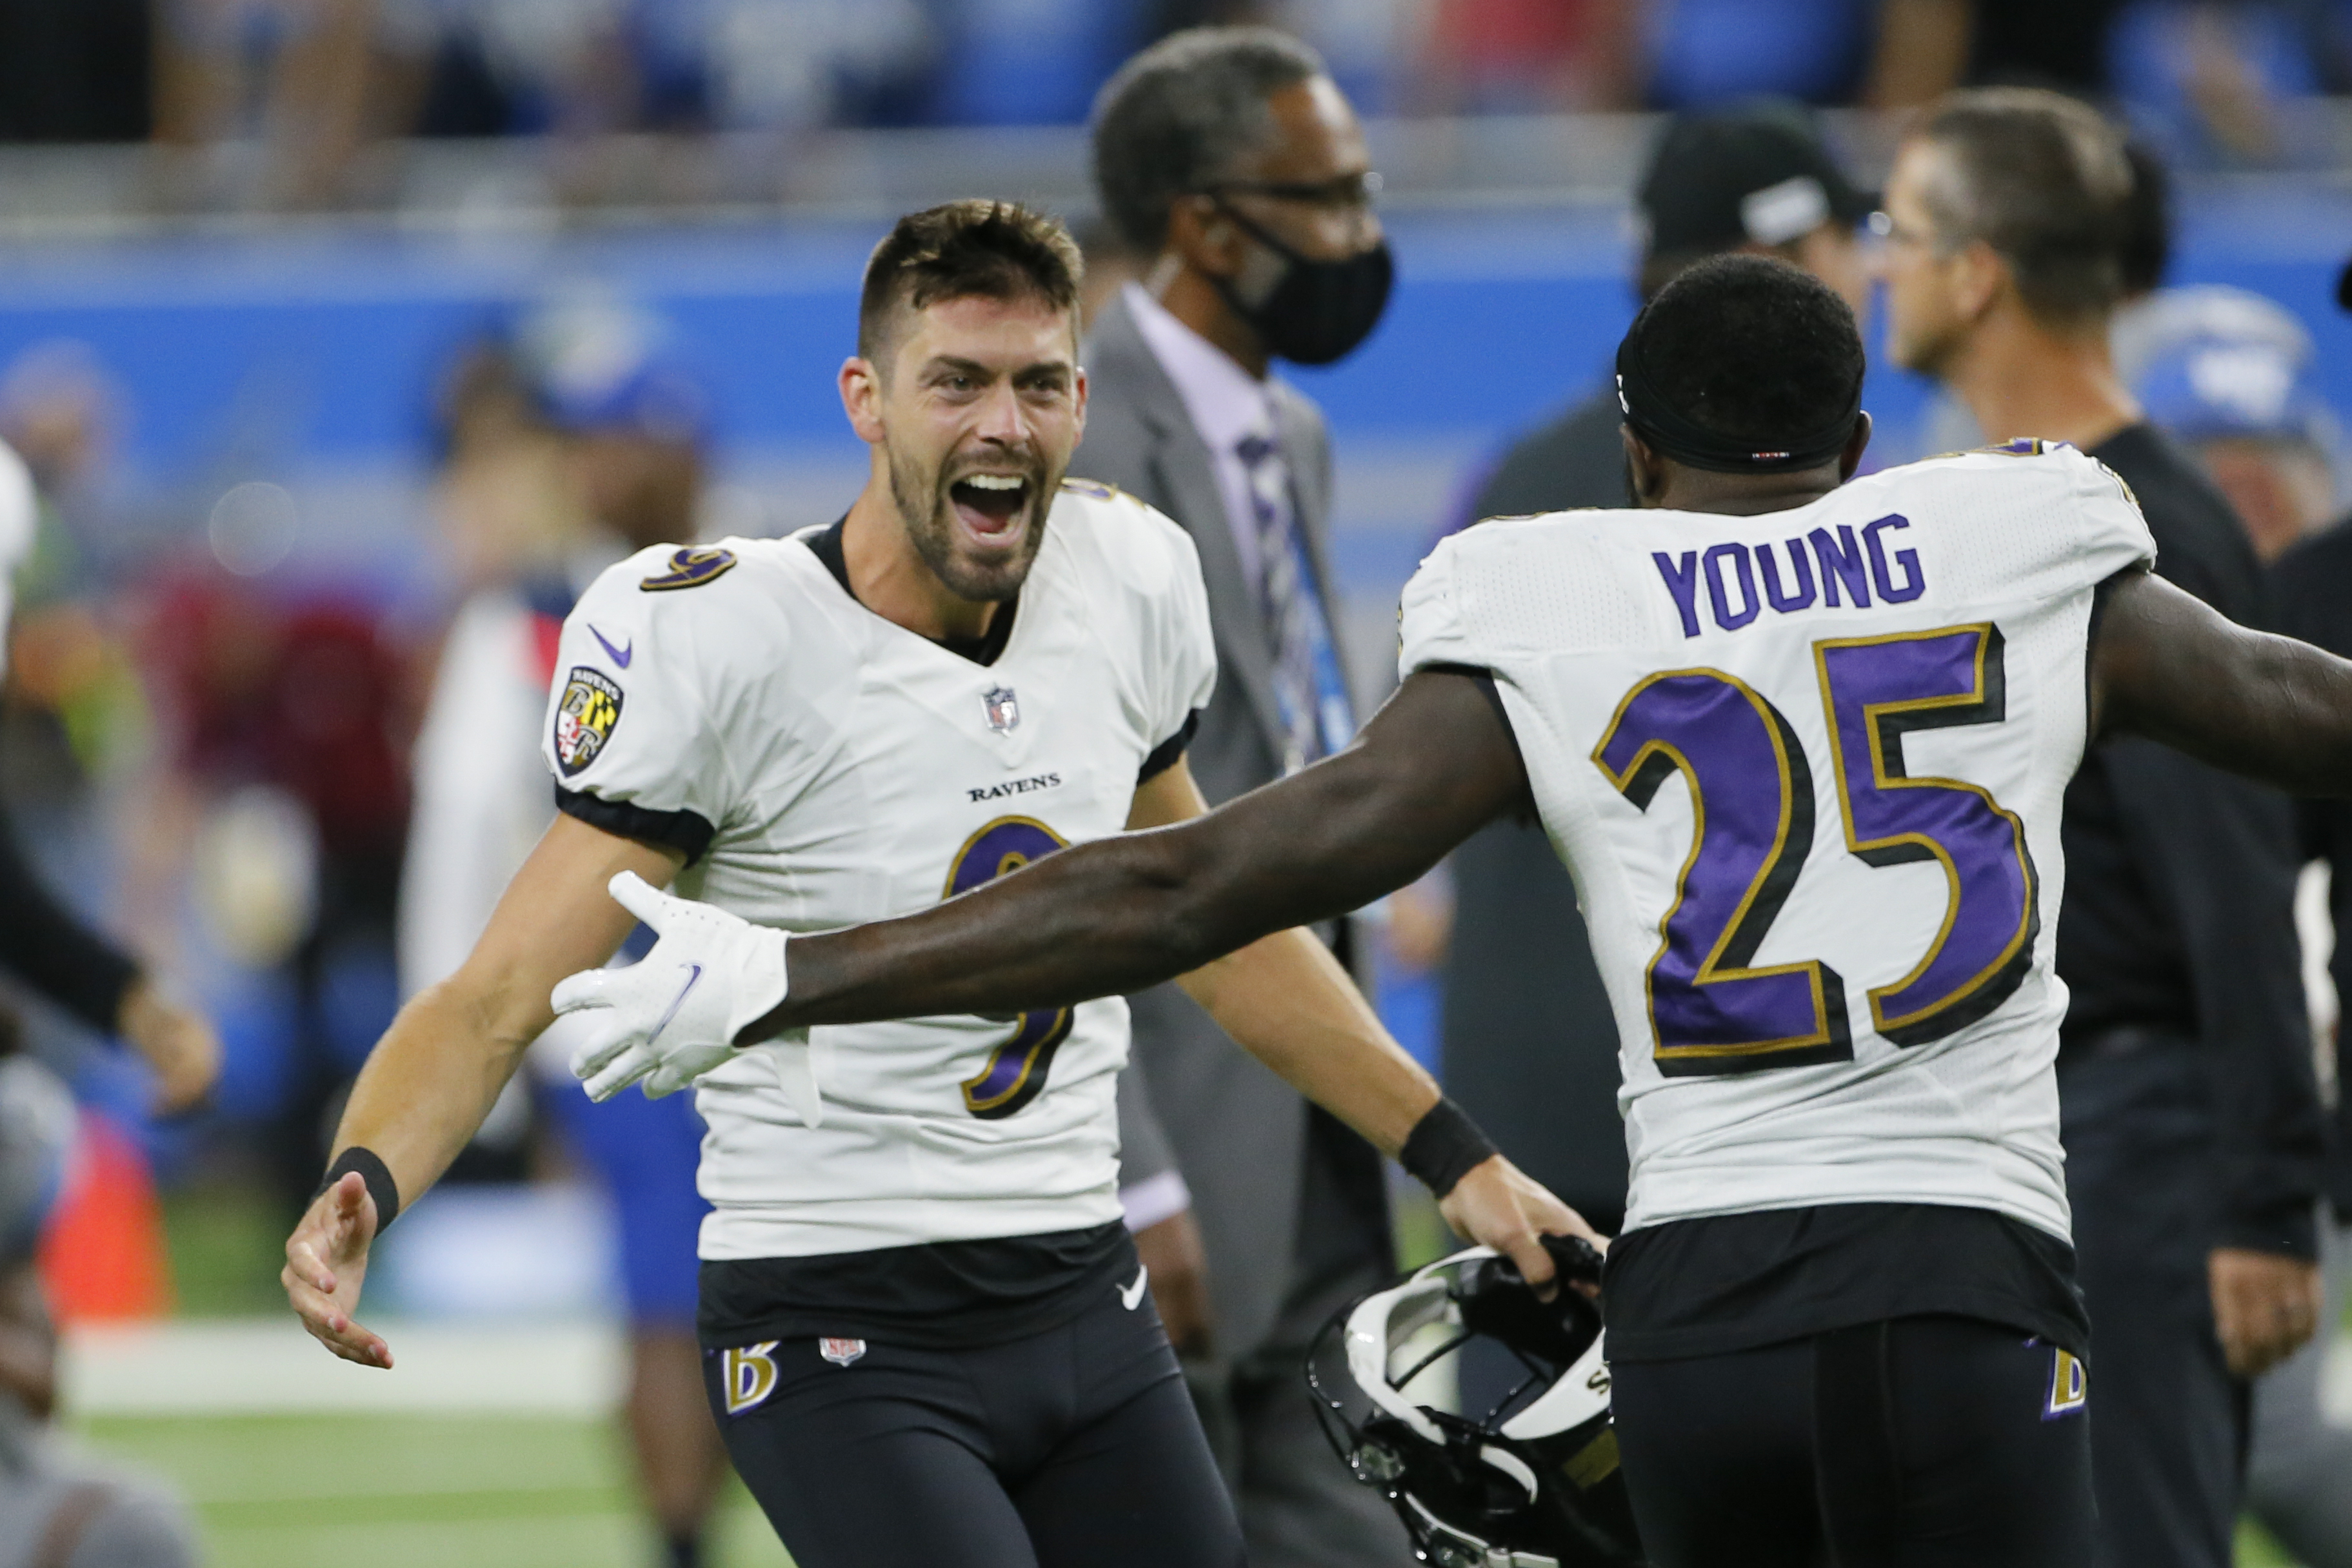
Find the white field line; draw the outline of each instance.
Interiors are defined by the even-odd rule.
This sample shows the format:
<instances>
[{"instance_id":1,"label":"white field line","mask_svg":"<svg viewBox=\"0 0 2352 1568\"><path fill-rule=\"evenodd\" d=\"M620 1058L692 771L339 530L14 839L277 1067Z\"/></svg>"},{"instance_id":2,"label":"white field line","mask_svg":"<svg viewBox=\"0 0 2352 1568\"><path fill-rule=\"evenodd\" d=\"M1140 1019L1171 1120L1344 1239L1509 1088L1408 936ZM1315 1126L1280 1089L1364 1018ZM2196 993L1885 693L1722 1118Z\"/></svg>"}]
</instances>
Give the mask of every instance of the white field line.
<instances>
[{"instance_id":1,"label":"white field line","mask_svg":"<svg viewBox=\"0 0 2352 1568\"><path fill-rule=\"evenodd\" d=\"M626 1351L618 1325L572 1321L542 1325L383 1322L374 1325L394 1347L395 1367L389 1371L360 1367L334 1359L289 1319L178 1321L134 1327L84 1328L68 1333L64 1350L65 1403L74 1414L89 1416L173 1416L341 1413L499 1413L595 1417L613 1410L624 1384ZM2331 1424L2352 1427L2352 1334L2332 1346L2323 1386L2322 1406Z\"/></svg>"},{"instance_id":2,"label":"white field line","mask_svg":"<svg viewBox=\"0 0 2352 1568\"><path fill-rule=\"evenodd\" d=\"M64 1343L65 1407L80 1416L161 1416L343 1413L503 1413L589 1417L606 1414L616 1406L625 1379L625 1346L618 1325L572 1321L543 1325L382 1322L372 1324L391 1343L395 1365L390 1370L357 1366L332 1357L289 1319L192 1321L74 1331Z\"/></svg>"}]
</instances>

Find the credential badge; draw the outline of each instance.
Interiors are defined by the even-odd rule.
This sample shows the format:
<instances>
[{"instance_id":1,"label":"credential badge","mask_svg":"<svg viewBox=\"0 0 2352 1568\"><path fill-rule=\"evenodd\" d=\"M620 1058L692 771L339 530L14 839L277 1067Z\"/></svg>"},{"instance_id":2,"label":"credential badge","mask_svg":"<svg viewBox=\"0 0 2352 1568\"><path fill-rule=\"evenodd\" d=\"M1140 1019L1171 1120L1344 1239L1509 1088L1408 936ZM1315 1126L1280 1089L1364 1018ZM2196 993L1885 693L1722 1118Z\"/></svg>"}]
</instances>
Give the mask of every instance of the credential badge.
<instances>
[{"instance_id":1,"label":"credential badge","mask_svg":"<svg viewBox=\"0 0 2352 1568\"><path fill-rule=\"evenodd\" d=\"M1008 734L1018 727L1021 716L1015 693L1011 687L996 686L985 691L982 699L987 720L992 729L1000 734Z\"/></svg>"},{"instance_id":2,"label":"credential badge","mask_svg":"<svg viewBox=\"0 0 2352 1568\"><path fill-rule=\"evenodd\" d=\"M852 1338L825 1336L819 1339L820 1354L824 1360L845 1368L865 1354L867 1349L866 1342L859 1338Z\"/></svg>"}]
</instances>

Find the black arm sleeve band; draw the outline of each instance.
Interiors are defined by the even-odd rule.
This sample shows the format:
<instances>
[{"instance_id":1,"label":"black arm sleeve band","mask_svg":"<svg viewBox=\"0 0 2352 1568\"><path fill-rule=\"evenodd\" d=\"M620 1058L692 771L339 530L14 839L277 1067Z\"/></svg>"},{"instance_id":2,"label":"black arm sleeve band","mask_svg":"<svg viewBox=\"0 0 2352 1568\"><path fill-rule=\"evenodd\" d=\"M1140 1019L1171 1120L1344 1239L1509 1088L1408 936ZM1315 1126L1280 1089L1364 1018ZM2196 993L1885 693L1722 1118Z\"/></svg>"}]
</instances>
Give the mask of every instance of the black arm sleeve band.
<instances>
[{"instance_id":1,"label":"black arm sleeve band","mask_svg":"<svg viewBox=\"0 0 2352 1568\"><path fill-rule=\"evenodd\" d=\"M139 966L59 904L21 854L9 822L0 816L0 965L93 1028L110 1034L117 1028L122 998L140 975Z\"/></svg>"},{"instance_id":2,"label":"black arm sleeve band","mask_svg":"<svg viewBox=\"0 0 2352 1568\"><path fill-rule=\"evenodd\" d=\"M1171 768L1181 758L1197 731L1200 718L1200 711L1194 710L1189 714L1178 732L1159 745L1145 758L1139 770L1137 782L1139 787Z\"/></svg>"},{"instance_id":3,"label":"black arm sleeve band","mask_svg":"<svg viewBox=\"0 0 2352 1568\"><path fill-rule=\"evenodd\" d=\"M1423 1183L1434 1197L1443 1200L1469 1171L1497 1153L1496 1148L1467 1113L1450 1098L1444 1098L1416 1123L1398 1155L1405 1171Z\"/></svg>"},{"instance_id":4,"label":"black arm sleeve band","mask_svg":"<svg viewBox=\"0 0 2352 1568\"><path fill-rule=\"evenodd\" d=\"M559 784L555 788L556 809L590 825L619 836L675 848L685 855L688 866L700 860L716 833L712 823L690 810L659 811L567 789Z\"/></svg>"},{"instance_id":5,"label":"black arm sleeve band","mask_svg":"<svg viewBox=\"0 0 2352 1568\"><path fill-rule=\"evenodd\" d=\"M381 1236L397 1216L401 1204L396 1184L384 1162L373 1151L362 1145L352 1145L343 1150L330 1167L318 1191L321 1195L346 1174L356 1171L361 1174L377 1211L375 1235Z\"/></svg>"}]
</instances>

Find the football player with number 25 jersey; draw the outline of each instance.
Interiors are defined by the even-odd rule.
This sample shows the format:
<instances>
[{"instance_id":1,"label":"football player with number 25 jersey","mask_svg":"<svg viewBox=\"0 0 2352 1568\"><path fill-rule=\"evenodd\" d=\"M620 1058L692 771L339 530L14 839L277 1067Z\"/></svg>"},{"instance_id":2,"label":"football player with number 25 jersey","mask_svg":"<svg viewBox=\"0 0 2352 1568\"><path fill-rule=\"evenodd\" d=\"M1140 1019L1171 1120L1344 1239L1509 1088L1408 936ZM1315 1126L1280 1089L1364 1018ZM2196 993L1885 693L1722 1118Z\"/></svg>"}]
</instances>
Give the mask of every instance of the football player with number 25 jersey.
<instances>
[{"instance_id":1,"label":"football player with number 25 jersey","mask_svg":"<svg viewBox=\"0 0 2352 1568\"><path fill-rule=\"evenodd\" d=\"M1852 312L1820 283L1779 261L1735 256L1692 268L1644 308L1618 353L1629 472L1643 508L1491 521L1445 541L1404 592L1401 690L1349 750L1179 829L1095 841L924 914L834 935L708 933L632 890L662 936L648 967L727 953L725 989L763 1016L716 1040L743 1049L803 1030L898 1014L1066 1005L1144 985L1277 928L1328 916L1402 884L1497 813L1533 811L1574 873L1618 1023L1633 1183L1628 1228L1612 1249L1602 1289L1622 1465L1649 1559L1664 1568L1798 1568L1815 1563L2066 1568L2089 1561L2088 1415L2095 1363L2073 1273L2053 1068L2065 994L2052 958L2064 872L2059 801L2091 735L2129 730L2294 791L2352 794L2352 663L2234 625L2148 572L2154 549L2129 491L2095 461L2032 440L1851 479L1869 437ZM614 994L608 1034L661 1062L714 1042L654 1035L643 1003Z\"/></svg>"},{"instance_id":2,"label":"football player with number 25 jersey","mask_svg":"<svg viewBox=\"0 0 2352 1568\"><path fill-rule=\"evenodd\" d=\"M1140 502L1064 474L1083 426L1086 380L1076 362L1077 252L1060 224L1004 204L966 201L903 218L869 262L843 402L872 455L870 481L841 522L790 538L645 551L604 575L564 624L546 738L560 812L458 973L404 1008L353 1088L326 1186L289 1242L284 1283L308 1330L344 1359L389 1368L389 1346L352 1320L373 1237L442 1173L551 1014L555 981L605 961L645 908L710 939L695 962L599 971L566 981L566 1006L662 993L643 1040L590 1040L573 1067L599 1100L641 1080L651 1096L697 1083L703 1119L700 1325L709 1402L736 1466L802 1568L1232 1568L1243 1560L1237 1525L1120 1217L1114 1085L1127 1051L1126 1005L1116 998L803 1031L740 1054L722 1045L761 1011L752 932L817 932L926 908L1082 842L1201 815L1183 747L1216 675L1205 595L1188 537ZM1432 1185L1452 1223L1550 1279L1541 1235L1582 1232L1582 1221L1505 1162L1389 1037L1320 942L1286 929L1188 977L1187 988L1239 1042Z\"/></svg>"}]
</instances>

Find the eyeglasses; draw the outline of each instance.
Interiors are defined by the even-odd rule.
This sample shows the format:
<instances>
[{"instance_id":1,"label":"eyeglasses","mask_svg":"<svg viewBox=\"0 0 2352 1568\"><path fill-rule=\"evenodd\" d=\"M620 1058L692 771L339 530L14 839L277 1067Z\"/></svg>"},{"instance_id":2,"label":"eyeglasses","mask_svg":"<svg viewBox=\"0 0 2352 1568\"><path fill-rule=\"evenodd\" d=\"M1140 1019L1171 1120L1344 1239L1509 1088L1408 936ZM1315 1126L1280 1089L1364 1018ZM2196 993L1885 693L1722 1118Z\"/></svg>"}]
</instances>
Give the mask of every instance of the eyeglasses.
<instances>
[{"instance_id":1,"label":"eyeglasses","mask_svg":"<svg viewBox=\"0 0 2352 1568\"><path fill-rule=\"evenodd\" d=\"M1885 244L1909 247L1914 246L1940 251L1942 247L1937 235L1931 233L1916 231L1900 225L1887 213L1882 210L1872 213L1866 221L1867 230L1874 238Z\"/></svg>"},{"instance_id":2,"label":"eyeglasses","mask_svg":"<svg viewBox=\"0 0 2352 1568\"><path fill-rule=\"evenodd\" d=\"M1225 181L1205 187L1201 193L1215 197L1235 194L1255 195L1341 211L1366 209L1374 205L1384 183L1378 172L1368 171L1337 177L1329 181L1311 183Z\"/></svg>"}]
</instances>

